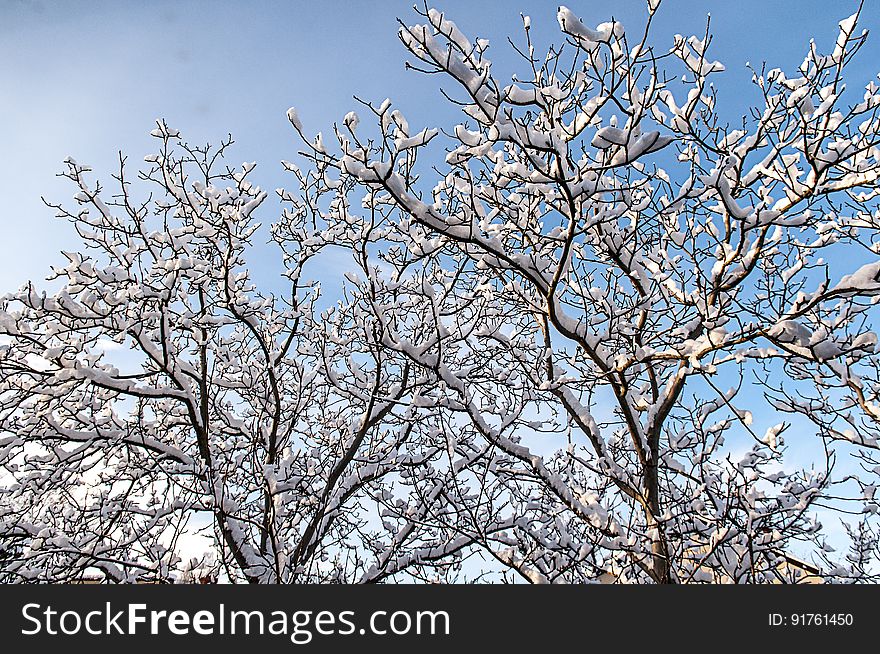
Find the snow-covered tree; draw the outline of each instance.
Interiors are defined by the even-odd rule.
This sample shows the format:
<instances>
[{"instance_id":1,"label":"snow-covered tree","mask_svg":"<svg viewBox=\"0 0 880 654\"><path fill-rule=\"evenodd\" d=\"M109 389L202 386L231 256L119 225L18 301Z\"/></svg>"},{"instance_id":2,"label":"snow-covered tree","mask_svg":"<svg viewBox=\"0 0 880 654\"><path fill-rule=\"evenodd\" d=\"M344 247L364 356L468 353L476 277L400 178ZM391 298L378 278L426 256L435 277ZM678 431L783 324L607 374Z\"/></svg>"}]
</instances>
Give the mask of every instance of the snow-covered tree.
<instances>
[{"instance_id":1,"label":"snow-covered tree","mask_svg":"<svg viewBox=\"0 0 880 654\"><path fill-rule=\"evenodd\" d=\"M741 119L714 82L725 68L709 56L710 32L657 44L651 27L661 1L648 0L646 24L628 32L615 19L592 28L566 7L559 8L560 44L537 53L528 16L514 45L523 71L508 82L493 77L487 40L470 38L437 9L419 11L421 24L401 23L399 37L412 56L410 66L441 79L445 97L465 113L459 125L411 128L389 99L347 114L328 138L307 132L294 108L287 117L304 144L296 162L284 162L292 183L277 192L284 209L268 229L286 275L282 291L257 290L250 271L267 194L252 183L254 164L226 168L229 139L216 148L189 146L161 120L154 134L160 146L134 181L121 157L111 196L72 158L63 174L76 186L76 208L51 205L75 227L83 245L43 290L33 283L0 299L0 573L4 580L70 580L101 572L108 581L221 579L256 582L522 579L532 582L774 582L878 580L880 453L880 353L873 330L880 293L880 87L873 82L856 92L847 67L866 39L857 14L841 22L829 52L813 42L797 70L752 69L755 103ZM339 247L350 253L348 270L327 299L316 281L338 264Z\"/></svg>"},{"instance_id":2,"label":"snow-covered tree","mask_svg":"<svg viewBox=\"0 0 880 654\"><path fill-rule=\"evenodd\" d=\"M74 225L84 248L65 254L69 265L53 270L55 292L41 291L32 283L0 300L0 573L5 581L65 581L100 575L111 581L187 580L222 579L256 582L355 581L432 563L435 546L446 555L447 534L411 525L404 532L383 527L378 515L392 488L397 500L420 510L420 496L408 497L401 469L415 473L439 454L423 446L410 404L426 380L410 362L383 347L371 330L357 324L345 334L327 327L315 309L320 286L304 280L303 269L322 249L305 212L286 211L270 230L283 255L288 292L279 296L256 291L245 263L258 226L252 215L268 195L251 181L254 163L228 169L223 160L232 139L215 148L189 146L161 120L153 134L161 145L134 182L122 156L111 194L90 179L89 168L68 158L64 175L76 186L76 208L51 205ZM422 556L390 557L416 543ZM370 573L383 555L390 560Z\"/></svg>"},{"instance_id":3,"label":"snow-covered tree","mask_svg":"<svg viewBox=\"0 0 880 654\"><path fill-rule=\"evenodd\" d=\"M334 128L335 142L306 134L294 110L288 114L314 170L299 201L326 220L335 240L357 251L361 269L346 291L360 309L336 317L340 329L368 315L385 350L401 355L432 382L418 404L449 422L443 434L450 460L476 460L456 474L445 513L427 516L439 529L456 529L505 569L530 581L743 582L798 581L817 574L840 581L877 578L876 536L880 371L873 324L880 291L880 149L880 87L873 81L856 93L846 68L867 37L857 27L858 13L842 21L827 53L814 42L797 70L753 69L756 105L732 124L713 80L725 67L709 56L710 34L676 38L669 46L654 43L650 28L660 2L649 1L647 24L629 32L615 20L590 28L565 6L557 10L563 43L537 53L528 16L516 47L522 71L508 83L493 77L487 40L469 38L441 11L425 9L421 24L401 23L400 38L413 58L408 66L441 78L444 96L461 107L463 122L443 128L411 127L391 102L364 105L365 123L353 112ZM835 552L829 534L843 519L852 536L852 552Z\"/></svg>"}]
</instances>

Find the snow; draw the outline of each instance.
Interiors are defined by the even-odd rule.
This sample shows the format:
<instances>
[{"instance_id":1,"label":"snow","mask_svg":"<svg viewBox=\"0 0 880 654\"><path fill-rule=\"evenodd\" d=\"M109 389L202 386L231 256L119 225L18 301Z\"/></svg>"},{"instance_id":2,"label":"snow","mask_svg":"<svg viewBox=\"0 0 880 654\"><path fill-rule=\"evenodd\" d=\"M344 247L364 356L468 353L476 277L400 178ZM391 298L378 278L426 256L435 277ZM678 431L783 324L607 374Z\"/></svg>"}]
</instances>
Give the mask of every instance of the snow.
<instances>
[{"instance_id":1,"label":"snow","mask_svg":"<svg viewBox=\"0 0 880 654\"><path fill-rule=\"evenodd\" d=\"M830 291L840 295L849 295L859 293L863 293L872 294L880 292L880 262L874 262L863 265L856 272L843 276L839 281Z\"/></svg>"},{"instance_id":2,"label":"snow","mask_svg":"<svg viewBox=\"0 0 880 654\"><path fill-rule=\"evenodd\" d=\"M437 129L431 129L425 128L424 130L412 137L397 137L394 142L396 150L401 151L425 145L429 142L439 133Z\"/></svg>"},{"instance_id":3,"label":"snow","mask_svg":"<svg viewBox=\"0 0 880 654\"><path fill-rule=\"evenodd\" d=\"M294 107L290 107L287 111L287 116L288 120L298 132L303 133L303 128L297 109Z\"/></svg>"},{"instance_id":4,"label":"snow","mask_svg":"<svg viewBox=\"0 0 880 654\"><path fill-rule=\"evenodd\" d=\"M810 343L812 332L799 322L794 320L782 320L773 325L767 334L780 342L806 346Z\"/></svg>"},{"instance_id":5,"label":"snow","mask_svg":"<svg viewBox=\"0 0 880 654\"><path fill-rule=\"evenodd\" d=\"M602 23L594 29L588 27L568 8L560 5L557 15L557 19L562 31L574 37L585 50L593 50L601 43L608 43L614 37L620 37L623 33L623 27L619 22L607 23Z\"/></svg>"}]
</instances>

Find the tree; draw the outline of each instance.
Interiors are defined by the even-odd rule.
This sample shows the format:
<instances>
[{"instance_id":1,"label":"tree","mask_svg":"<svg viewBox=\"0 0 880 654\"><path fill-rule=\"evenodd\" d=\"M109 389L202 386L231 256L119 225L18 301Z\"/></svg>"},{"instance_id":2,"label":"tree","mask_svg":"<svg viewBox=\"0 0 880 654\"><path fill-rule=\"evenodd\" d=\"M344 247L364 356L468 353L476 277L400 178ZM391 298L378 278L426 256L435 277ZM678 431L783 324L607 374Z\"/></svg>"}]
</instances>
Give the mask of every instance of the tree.
<instances>
[{"instance_id":1,"label":"tree","mask_svg":"<svg viewBox=\"0 0 880 654\"><path fill-rule=\"evenodd\" d=\"M51 205L74 225L84 250L65 254L69 265L52 271L58 290L50 294L30 284L0 302L0 424L4 433L0 458L5 473L0 514L3 577L7 580L65 581L101 573L108 581L170 581L197 576L254 582L353 581L365 576L376 552L416 543L429 550L422 559L390 561L385 573L431 563L430 548L446 538L412 526L403 534L377 527L375 501L389 494L387 476L425 466L434 453L413 440L421 430L406 405L424 383L403 358L381 349L370 331L354 325L346 334L326 329L315 309L319 285L302 281L303 266L322 249L304 212L285 212L270 232L283 255L290 290L283 298L256 292L245 264L248 247L259 227L251 216L268 195L251 182L253 163L235 170L222 165L231 138L217 148L189 146L162 121L153 132L161 147L138 178L153 191L138 201L121 154L113 198L87 179L89 168L69 158L64 174L76 187L76 210ZM216 550L217 560L186 561L179 540L203 532ZM356 359L361 363L348 379L337 380L332 367ZM397 501L406 496L406 483L394 483Z\"/></svg>"},{"instance_id":2,"label":"tree","mask_svg":"<svg viewBox=\"0 0 880 654\"><path fill-rule=\"evenodd\" d=\"M810 556L829 580L877 579L876 524L878 373L876 335L870 331L879 290L877 179L880 174L880 87L871 81L862 95L845 93L846 68L866 39L854 15L842 22L830 55L813 44L798 71L753 70L759 103L735 126L723 119L713 78L724 66L708 57L710 35L677 37L669 50L652 44L649 29L660 2L652 1L635 41L616 20L590 28L564 6L557 15L566 42L537 54L524 16L523 73L506 85L492 76L488 41L470 39L439 10L423 10L424 24L401 24L400 38L414 59L410 67L445 79L444 96L461 107L465 121L448 129L413 130L389 102L365 105L378 126L367 131L352 112L335 129L336 150L306 138L294 112L290 118L317 173L304 200L315 212L330 197L331 210L319 212L363 258L352 294L377 324L383 347L407 358L433 381L422 402L462 427L444 433L450 453L486 452L478 463L456 479L452 512L433 519L438 526L457 529L528 581L747 582L797 581L817 572L794 555ZM852 551L841 559L825 535L820 514L834 521L851 516Z\"/></svg>"},{"instance_id":3,"label":"tree","mask_svg":"<svg viewBox=\"0 0 880 654\"><path fill-rule=\"evenodd\" d=\"M252 183L254 164L224 168L229 139L216 148L189 146L161 120L153 134L162 145L138 177L153 193L138 201L122 155L112 198L87 180L88 168L69 159L64 175L76 185L78 208L51 205L74 225L85 247L54 273L54 293L28 285L0 302L0 554L0 570L6 580L73 580L98 569L112 581L228 578L253 582L522 579L532 582L797 582L818 576L833 581L877 580L880 362L872 326L880 293L877 182L880 172L880 86L855 95L845 90L847 67L866 39L854 16L841 22L831 55L812 44L798 71L753 70L758 104L735 126L725 119L713 80L724 67L707 56L711 36L676 37L670 49L653 44L650 27L661 2L649 0L646 24L633 42L617 20L590 28L565 6L557 12L564 43L538 56L524 16L523 74L505 85L492 76L486 40L471 41L441 12L425 7L420 25L401 24L400 39L413 57L412 67L448 81L444 94L466 114L461 125L413 130L391 102L363 103L369 127L352 111L334 129L335 142L308 136L294 108L287 115L304 145L289 188L277 191L284 208L270 229L289 286L281 293L257 292L246 267L251 244L261 228L252 217L268 195ZM348 249L352 267L323 311L319 283L307 280L332 247ZM184 562L179 541L203 532L217 552ZM844 519L849 551L836 552L825 521Z\"/></svg>"}]
</instances>

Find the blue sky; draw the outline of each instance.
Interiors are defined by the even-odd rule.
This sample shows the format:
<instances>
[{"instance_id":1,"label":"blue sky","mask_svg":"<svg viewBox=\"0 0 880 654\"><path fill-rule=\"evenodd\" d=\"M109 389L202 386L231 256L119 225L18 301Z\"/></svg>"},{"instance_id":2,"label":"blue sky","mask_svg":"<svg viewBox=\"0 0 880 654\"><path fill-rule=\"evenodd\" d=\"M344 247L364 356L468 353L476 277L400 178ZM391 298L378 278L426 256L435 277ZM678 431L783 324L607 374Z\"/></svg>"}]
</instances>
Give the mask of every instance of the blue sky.
<instances>
[{"instance_id":1,"label":"blue sky","mask_svg":"<svg viewBox=\"0 0 880 654\"><path fill-rule=\"evenodd\" d=\"M29 279L40 280L61 258L57 251L77 247L70 225L54 219L39 197L72 203L73 187L55 177L67 155L92 166L100 178L108 180L121 148L135 165L155 144L148 134L160 116L192 142L215 142L231 131L236 141L231 162L258 161L255 179L268 190L287 183L279 161L294 158L298 145L286 117L287 107L296 106L308 133L324 131L357 105L352 96L378 102L390 96L415 128L452 125L458 111L441 101L436 78L404 70L405 50L396 37L396 17L417 21L409 0L230 2L88 0L69 2L42 0L1 0L0 5L0 202L0 296ZM708 12L712 15L713 44L709 55L728 66L719 80L721 109L731 118L744 114L753 95L747 61L793 70L801 63L810 38L815 37L821 49L830 50L837 33L837 22L857 9L856 0L665 0L655 23L654 44L671 44L674 33L703 35ZM555 18L558 1L440 0L436 4L471 37L489 38L495 75L507 76L514 71L515 58L506 36L521 37L520 11L532 17L532 36L539 47L561 39ZM615 18L631 29L640 29L647 15L643 0L565 1L589 25ZM849 71L852 87L860 87L880 71L880 1L867 0L861 24L876 33ZM278 206L271 200L264 205L258 219L271 223Z\"/></svg>"},{"instance_id":2,"label":"blue sky","mask_svg":"<svg viewBox=\"0 0 880 654\"><path fill-rule=\"evenodd\" d=\"M297 105L308 132L325 131L355 105L353 94L368 100L393 99L414 126L449 125L456 111L443 104L435 78L404 70L405 50L396 37L396 17L414 21L411 1L169 2L6 0L0 4L0 181L3 197L0 213L4 237L0 241L0 294L30 279L40 279L59 258L58 249L74 246L70 226L54 219L39 197L68 201L73 189L54 177L66 155L89 164L105 179L115 167L119 148L138 163L153 145L147 134L157 117L164 117L191 142L215 141L231 131L236 140L232 162L258 161L257 180L270 190L286 182L278 161L293 158L297 145L284 113L289 106ZM801 61L811 36L828 49L836 36L836 23L856 9L855 1L781 0L771 3L755 0L665 0L656 21L655 43L667 44L675 33L703 35L707 13L711 13L714 38L711 56L727 64L720 104L733 116L743 113L750 89L746 60L794 69ZM495 75L513 73L515 59L505 37L520 35L520 11L532 17L532 34L540 45L560 38L555 18L557 2L448 0L436 3L470 36L490 38ZM643 0L619 0L613 3L569 0L569 6L590 25L614 17L636 30L647 14ZM876 34L851 70L853 83L867 82L880 70L880 33ZM861 25L880 32L880 2L869 0ZM259 219L271 222L277 205L267 202Z\"/></svg>"}]
</instances>

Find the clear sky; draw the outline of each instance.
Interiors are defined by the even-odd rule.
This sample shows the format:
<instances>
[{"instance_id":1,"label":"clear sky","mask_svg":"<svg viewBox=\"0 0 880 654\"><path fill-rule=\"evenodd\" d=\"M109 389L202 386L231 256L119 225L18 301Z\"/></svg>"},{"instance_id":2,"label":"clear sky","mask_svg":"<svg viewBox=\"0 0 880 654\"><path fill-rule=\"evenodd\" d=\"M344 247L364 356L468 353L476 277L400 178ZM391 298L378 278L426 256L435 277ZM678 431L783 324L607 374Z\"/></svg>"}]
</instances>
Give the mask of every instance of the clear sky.
<instances>
[{"instance_id":1,"label":"clear sky","mask_svg":"<svg viewBox=\"0 0 880 654\"><path fill-rule=\"evenodd\" d=\"M452 125L458 111L444 103L437 89L438 78L405 71L405 50L396 37L396 19L417 20L409 0L236 1L0 0L0 292L1 296L29 279L40 280L61 258L57 251L76 247L71 226L54 219L39 197L72 203L73 187L55 177L67 155L92 166L100 177L108 181L120 149L137 165L156 143L147 135L160 116L192 142L215 142L231 131L236 140L231 162L257 161L256 181L271 190L286 183L279 161L294 158L298 146L286 117L287 107L296 106L308 133L327 132L332 124L357 106L352 96L378 101L390 96L415 128ZM710 12L714 39L708 58L721 60L728 68L719 79L721 109L732 119L745 113L753 93L746 61L792 71L801 63L811 37L827 52L833 47L838 21L855 11L858 0L665 0L655 23L654 45L671 45L674 33L703 35ZM439 0L436 4L472 38L488 37L494 74L510 76L516 59L505 37L521 37L520 11L532 17L532 35L539 46L561 41L555 15L559 0ZM614 18L638 30L647 18L644 0L564 0L589 26ZM860 87L880 72L880 0L866 0L861 26L876 32L850 71L852 86ZM267 200L258 219L271 223L278 205Z\"/></svg>"},{"instance_id":2,"label":"clear sky","mask_svg":"<svg viewBox=\"0 0 880 654\"><path fill-rule=\"evenodd\" d=\"M119 148L137 164L153 145L147 135L157 117L164 117L191 142L215 141L231 131L236 140L232 162L258 161L257 180L271 190L285 182L278 161L293 158L297 145L285 116L287 107L297 105L308 132L325 131L355 105L353 94L368 100L393 99L414 126L450 124L454 111L444 105L433 78L404 70L405 50L396 37L396 18L415 20L410 0L231 2L88 0L0 0L0 222L0 294L27 280L42 278L62 247L73 247L72 230L41 203L40 196L68 202L73 189L55 177L67 155L89 164L105 179L114 168ZM655 44L668 44L675 33L703 35L707 13L711 13L714 38L711 56L727 64L720 104L733 115L742 115L750 87L744 63L764 61L791 71L800 63L811 36L828 50L836 35L836 23L856 9L856 0L664 0L656 25ZM560 39L555 17L557 1L441 0L436 4L470 36L490 38L495 75L512 72L515 59L505 37L520 34L520 11L532 16L532 32L538 44ZM568 5L590 25L614 18L635 29L642 26L646 13L643 0L607 2L568 0ZM867 0L862 25L877 32L851 71L853 81L862 85L880 69L880 1ZM259 219L270 223L277 206L267 201Z\"/></svg>"}]
</instances>

